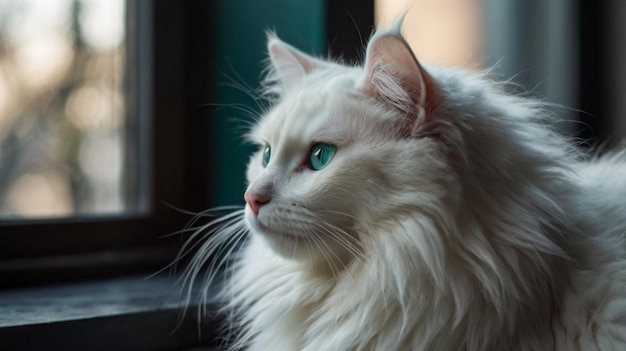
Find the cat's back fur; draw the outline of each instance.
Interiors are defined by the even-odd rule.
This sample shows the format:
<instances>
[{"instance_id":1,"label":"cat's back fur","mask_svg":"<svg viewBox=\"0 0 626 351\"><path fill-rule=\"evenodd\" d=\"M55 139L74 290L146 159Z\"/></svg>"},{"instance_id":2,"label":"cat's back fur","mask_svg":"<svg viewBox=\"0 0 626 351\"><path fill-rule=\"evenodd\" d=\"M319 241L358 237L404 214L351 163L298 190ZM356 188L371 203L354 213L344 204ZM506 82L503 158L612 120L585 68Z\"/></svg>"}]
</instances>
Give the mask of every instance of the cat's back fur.
<instances>
[{"instance_id":1,"label":"cat's back fur","mask_svg":"<svg viewBox=\"0 0 626 351\"><path fill-rule=\"evenodd\" d=\"M253 215L246 206L246 220L252 233L233 266L232 276L223 292L228 308L236 312L231 322L241 327L235 346L254 351L433 350L626 350L626 151L589 159L551 128L550 116L538 101L505 93L503 85L492 82L486 75L418 64L397 30L376 34L370 42L364 67L349 67L308 57L271 36L269 46L273 66L268 90L279 96L273 108L260 120L249 136L256 142L272 144L272 160L263 168L260 152L252 157L248 171L249 193L262 192L270 199ZM317 140L339 145L333 163L319 173L303 169L298 152ZM271 232L298 236L290 253L291 238L275 238Z\"/></svg>"}]
</instances>

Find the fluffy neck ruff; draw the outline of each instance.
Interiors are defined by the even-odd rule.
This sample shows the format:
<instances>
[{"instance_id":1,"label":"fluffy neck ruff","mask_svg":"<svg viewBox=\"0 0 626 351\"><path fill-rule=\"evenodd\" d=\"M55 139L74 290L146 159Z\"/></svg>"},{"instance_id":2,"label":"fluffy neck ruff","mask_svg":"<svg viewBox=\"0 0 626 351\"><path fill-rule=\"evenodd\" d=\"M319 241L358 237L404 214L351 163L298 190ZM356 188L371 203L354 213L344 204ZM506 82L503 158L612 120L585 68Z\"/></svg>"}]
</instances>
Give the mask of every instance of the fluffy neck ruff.
<instances>
[{"instance_id":1,"label":"fluffy neck ruff","mask_svg":"<svg viewBox=\"0 0 626 351\"><path fill-rule=\"evenodd\" d=\"M237 338L242 345L249 344L251 350L389 350L466 349L470 350L493 349L511 349L523 340L538 349L550 341L550 315L555 312L554 298L559 288L553 276L539 269L532 273L534 282L540 279L547 283L526 285L516 275L529 273L520 270L534 270L531 257L516 256L518 267L511 258L485 260L486 255L476 256L469 249L442 262L426 261L414 252L429 250L421 247L424 243L416 243L413 234L416 229L426 234L435 224L407 220L393 232L377 233L389 237L359 261L355 261L337 276L320 275L303 268L300 263L287 261L273 254L261 240L253 239L243 254L241 265L228 293L233 294L229 302L242 313L240 323L245 326L245 333ZM437 250L454 250L454 247L441 247ZM475 243L483 250L484 243ZM440 254L433 250L432 256Z\"/></svg>"}]
</instances>

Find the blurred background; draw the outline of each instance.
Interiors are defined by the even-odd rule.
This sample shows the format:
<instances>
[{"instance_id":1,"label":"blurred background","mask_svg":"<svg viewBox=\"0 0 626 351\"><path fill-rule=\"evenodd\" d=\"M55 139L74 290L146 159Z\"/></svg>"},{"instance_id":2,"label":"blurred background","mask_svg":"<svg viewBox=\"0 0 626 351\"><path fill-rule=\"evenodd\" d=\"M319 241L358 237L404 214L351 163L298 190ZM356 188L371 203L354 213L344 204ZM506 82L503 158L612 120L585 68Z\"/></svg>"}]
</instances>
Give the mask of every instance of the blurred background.
<instances>
[{"instance_id":1,"label":"blurred background","mask_svg":"<svg viewBox=\"0 0 626 351\"><path fill-rule=\"evenodd\" d=\"M137 112L130 98L137 87L127 53L138 49L130 46L133 18L128 17L126 0L0 0L0 219L108 215L138 211L142 201L138 190L141 156L129 157L138 150L139 131L129 127ZM362 5L372 7L375 27L387 27L406 11L405 33L420 61L476 69L491 68L504 79L511 78L534 95L565 107L559 112L563 117L565 131L595 143L602 139L617 140L626 133L625 104L621 94L626 83L624 65L626 57L624 41L626 2L608 1L592 6L580 1L558 0L545 1L451 0L377 0ZM238 1L217 1L207 8L214 13L237 10L239 19L230 24L217 17L210 22L225 36L213 34L213 66L205 68L212 71L214 89L197 102L222 106L246 106L254 114L261 110L257 103L219 84L242 85L253 91L260 77L264 29L293 27L293 22L284 18L289 11L305 14L303 24L279 32L305 51L319 55L327 52L326 39L332 46L333 38L324 35L323 2L281 4L282 9L262 16L252 16L265 10L252 2ZM214 167L215 179L231 179L232 189L216 188L211 194L216 204L239 202L246 156L250 150L221 138L237 139L240 132L232 121L250 120L250 116L233 107L211 113L213 131L205 132L219 141L214 147L226 151L212 154L220 167ZM359 51L372 31L358 28L344 12L345 30L359 33L360 42L352 44ZM352 54L353 61L358 61L360 54ZM247 20L246 25L240 26L241 19Z\"/></svg>"},{"instance_id":2,"label":"blurred background","mask_svg":"<svg viewBox=\"0 0 626 351\"><path fill-rule=\"evenodd\" d=\"M125 0L0 0L0 217L50 217L119 212L128 209L124 199L124 149L131 142L125 133Z\"/></svg>"}]
</instances>

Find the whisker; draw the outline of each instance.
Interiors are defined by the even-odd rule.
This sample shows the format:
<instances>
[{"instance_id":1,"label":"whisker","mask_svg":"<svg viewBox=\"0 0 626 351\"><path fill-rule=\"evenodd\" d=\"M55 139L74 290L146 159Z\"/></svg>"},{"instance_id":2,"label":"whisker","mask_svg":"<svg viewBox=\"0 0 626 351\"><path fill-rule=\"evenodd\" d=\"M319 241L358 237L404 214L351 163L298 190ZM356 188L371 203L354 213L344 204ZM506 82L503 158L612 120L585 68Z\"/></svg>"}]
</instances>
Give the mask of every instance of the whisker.
<instances>
[{"instance_id":1,"label":"whisker","mask_svg":"<svg viewBox=\"0 0 626 351\"><path fill-rule=\"evenodd\" d=\"M354 216L346 213L334 210L319 210L318 212L322 213L335 214L345 217L346 217L353 220L357 220L357 217Z\"/></svg>"},{"instance_id":2,"label":"whisker","mask_svg":"<svg viewBox=\"0 0 626 351\"><path fill-rule=\"evenodd\" d=\"M205 313L209 301L208 292L208 288L215 280L221 268L227 269L227 265L230 260L232 260L232 253L238 248L241 241L246 239L247 229L241 222L239 226L229 239L215 255L222 258L217 262L214 260L206 270L202 283L202 289L203 293L201 299L201 304L199 305L199 309L203 307L205 308L201 311ZM228 248L225 252L222 248Z\"/></svg>"},{"instance_id":3,"label":"whisker","mask_svg":"<svg viewBox=\"0 0 626 351\"><path fill-rule=\"evenodd\" d=\"M212 235L218 235L219 228L210 228L219 224L223 218L219 219L207 224L196 227L185 228L167 235L167 237L193 232L188 239L184 242L175 258L169 264L146 277L148 279L160 274L169 269L173 274L177 269L178 263L184 259L187 255L204 242L197 237L201 235L204 239ZM220 240L214 239L212 240L218 242ZM181 279L179 278L176 283Z\"/></svg>"},{"instance_id":4,"label":"whisker","mask_svg":"<svg viewBox=\"0 0 626 351\"><path fill-rule=\"evenodd\" d=\"M219 237L224 236L220 230L228 227L240 221L243 211L242 209L218 218L200 227L189 237L181 247L178 254L172 263L165 267L175 270L176 268L176 264L179 262L197 247L200 245L218 245L221 240Z\"/></svg>"},{"instance_id":5,"label":"whisker","mask_svg":"<svg viewBox=\"0 0 626 351\"><path fill-rule=\"evenodd\" d=\"M324 221L319 221L318 227L331 237L330 238L334 240L340 245L346 249L354 258L358 260L362 263L363 254L361 249L355 242L350 240L351 236L344 230L336 226Z\"/></svg>"},{"instance_id":6,"label":"whisker","mask_svg":"<svg viewBox=\"0 0 626 351\"><path fill-rule=\"evenodd\" d=\"M175 260L164 269L170 268L176 271L177 264L195 250L197 250L186 268L175 283L181 285L180 299L183 303L181 318L186 314L193 298L197 279L202 269L207 269L204 275L201 286L204 293L201 293L198 309L204 312L208 301L207 288L215 279L220 269L226 266L229 258L239 242L246 236L247 232L243 219L244 210L239 207L226 206L201 212L201 215L213 214L224 210L233 209L237 210L215 219L197 229L182 246Z\"/></svg>"},{"instance_id":7,"label":"whisker","mask_svg":"<svg viewBox=\"0 0 626 351\"><path fill-rule=\"evenodd\" d=\"M251 120L245 119L235 119L240 122L244 122L247 124L253 125L254 121L258 121L260 118L260 113L247 105L238 103L223 104L211 103L206 103L199 106L206 107L216 107L216 111L224 109L230 109L240 113L244 116L248 117Z\"/></svg>"},{"instance_id":8,"label":"whisker","mask_svg":"<svg viewBox=\"0 0 626 351\"><path fill-rule=\"evenodd\" d=\"M222 83L221 85L233 88L239 90L253 100L258 107L263 111L267 111L269 107L269 101L259 90L252 87L239 75L229 62L228 66L229 66L232 76L223 71L220 73L230 82Z\"/></svg>"},{"instance_id":9,"label":"whisker","mask_svg":"<svg viewBox=\"0 0 626 351\"><path fill-rule=\"evenodd\" d=\"M320 237L316 234L314 234L313 237L319 239L317 240L320 244L324 245L327 250L323 250L320 245L320 250L321 250L325 258L329 264L333 278L336 279L342 270L339 269L339 267L336 262L340 262L340 260L336 253L333 252L330 248L327 242L326 242ZM336 260L333 260L330 256L330 255L334 256ZM329 254L326 254L325 251L328 251Z\"/></svg>"},{"instance_id":10,"label":"whisker","mask_svg":"<svg viewBox=\"0 0 626 351\"><path fill-rule=\"evenodd\" d=\"M304 237L311 240L317 246L318 250L324 257L331 271L332 276L335 278L337 277L340 271L338 266L336 265L335 261L339 261L339 257L333 252L325 241L315 232L311 230L307 230L307 234L309 234ZM330 255L334 256L336 260L333 260Z\"/></svg>"},{"instance_id":11,"label":"whisker","mask_svg":"<svg viewBox=\"0 0 626 351\"><path fill-rule=\"evenodd\" d=\"M186 244L192 242L192 245L184 251L181 250L181 255L186 255L193 250L194 247L201 243L203 244L194 257L192 261L202 264L213 255L219 252L220 248L229 243L231 239L231 235L241 226L241 215L242 211L239 211L224 217L211 223L209 223L214 225L222 223L219 227L213 229L207 232L204 236L213 235L203 242L200 240L194 240L193 236ZM200 232L193 234L195 235L200 233ZM183 250L186 248L183 245Z\"/></svg>"},{"instance_id":12,"label":"whisker","mask_svg":"<svg viewBox=\"0 0 626 351\"><path fill-rule=\"evenodd\" d=\"M198 216L213 216L218 213L226 211L230 211L237 210L241 209L241 206L237 205L233 205L221 206L215 207L198 212L189 211L175 206L164 201L164 205L180 213L190 215L195 217Z\"/></svg>"},{"instance_id":13,"label":"whisker","mask_svg":"<svg viewBox=\"0 0 626 351\"><path fill-rule=\"evenodd\" d=\"M235 227L225 243L221 245L215 254L216 256L221 258L218 263L216 260L212 261L207 270L203 283L206 287L213 281L215 277L218 272L219 268L224 267L226 262L231 259L231 255L237 248L237 244L246 236L247 232L247 228L240 222L237 227Z\"/></svg>"}]
</instances>

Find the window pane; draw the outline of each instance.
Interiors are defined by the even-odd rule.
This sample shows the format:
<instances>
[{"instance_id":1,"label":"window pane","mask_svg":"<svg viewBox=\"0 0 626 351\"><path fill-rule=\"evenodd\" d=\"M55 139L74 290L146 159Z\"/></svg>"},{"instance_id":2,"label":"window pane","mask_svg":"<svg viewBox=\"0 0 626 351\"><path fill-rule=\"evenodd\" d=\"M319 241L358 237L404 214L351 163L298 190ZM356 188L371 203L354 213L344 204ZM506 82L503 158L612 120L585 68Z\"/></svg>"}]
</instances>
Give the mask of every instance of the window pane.
<instances>
[{"instance_id":1,"label":"window pane","mask_svg":"<svg viewBox=\"0 0 626 351\"><path fill-rule=\"evenodd\" d=\"M403 25L403 33L417 56L421 62L441 64L450 66L474 69L484 67L483 9L481 0L375 0L375 19L377 28L388 28L406 12L406 16Z\"/></svg>"},{"instance_id":2,"label":"window pane","mask_svg":"<svg viewBox=\"0 0 626 351\"><path fill-rule=\"evenodd\" d=\"M124 83L125 63L125 0L0 0L0 217L5 219L19 217L49 217L112 214L129 210L124 179L129 176L125 171L125 154L129 143L126 132Z\"/></svg>"}]
</instances>

